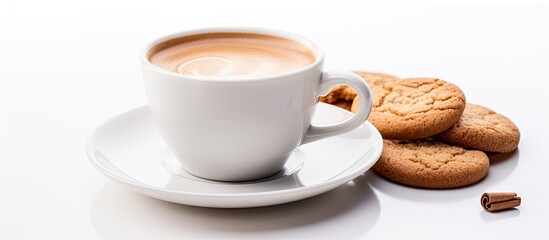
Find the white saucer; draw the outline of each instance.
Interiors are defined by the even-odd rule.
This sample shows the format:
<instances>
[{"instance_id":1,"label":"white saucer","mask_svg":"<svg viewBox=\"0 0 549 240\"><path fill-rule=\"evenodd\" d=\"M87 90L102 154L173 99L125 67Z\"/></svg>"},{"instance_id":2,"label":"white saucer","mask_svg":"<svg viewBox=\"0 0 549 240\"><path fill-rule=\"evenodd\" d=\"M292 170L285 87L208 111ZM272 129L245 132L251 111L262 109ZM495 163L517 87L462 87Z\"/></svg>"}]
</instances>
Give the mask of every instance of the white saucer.
<instances>
[{"instance_id":1,"label":"white saucer","mask_svg":"<svg viewBox=\"0 0 549 240\"><path fill-rule=\"evenodd\" d=\"M189 174L183 170L160 136L153 121L149 108L144 106L122 114L104 123L91 135L86 145L87 154L92 164L106 176L129 187L135 191L151 197L182 204L207 207L236 208L265 206L279 204L308 198L331 190L359 176L369 169L378 159L382 152L383 142L380 134L374 126L367 122L352 132L301 146L295 151L282 171L269 178L251 182L219 182L202 179ZM327 104L319 103L313 121L316 125L328 125L339 122L352 116L349 112Z\"/></svg>"}]
</instances>

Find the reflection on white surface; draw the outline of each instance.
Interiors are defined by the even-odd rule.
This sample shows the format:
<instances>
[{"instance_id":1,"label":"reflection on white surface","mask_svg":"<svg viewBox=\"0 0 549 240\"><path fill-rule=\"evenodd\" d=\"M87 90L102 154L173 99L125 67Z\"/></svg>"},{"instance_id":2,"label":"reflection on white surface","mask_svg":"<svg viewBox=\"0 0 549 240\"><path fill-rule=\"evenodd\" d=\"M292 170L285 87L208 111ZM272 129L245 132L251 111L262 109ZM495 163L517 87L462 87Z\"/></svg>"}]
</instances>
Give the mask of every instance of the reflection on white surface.
<instances>
[{"instance_id":1,"label":"reflection on white surface","mask_svg":"<svg viewBox=\"0 0 549 240\"><path fill-rule=\"evenodd\" d=\"M520 209L516 208L511 208L513 209L502 210L504 211L492 212L488 212L484 210L481 211L479 215L482 220L486 222L490 222L504 220L511 218L519 217L520 215Z\"/></svg>"},{"instance_id":2,"label":"reflection on white surface","mask_svg":"<svg viewBox=\"0 0 549 240\"><path fill-rule=\"evenodd\" d=\"M115 183L109 183L98 193L90 209L90 215L91 221L97 232L106 239L168 239L213 238L262 239L307 238L306 229L324 238L341 239L353 239L365 234L374 226L381 213L379 200L367 182L365 177L361 176L353 181L327 193L301 201L268 207L241 209L218 209L194 207L166 202L141 195Z\"/></svg>"},{"instance_id":3,"label":"reflection on white surface","mask_svg":"<svg viewBox=\"0 0 549 240\"><path fill-rule=\"evenodd\" d=\"M165 152L160 158L162 159L162 167L169 172L172 176L170 181L173 181L174 178L185 178L182 180L186 181L190 180L207 184L218 184L221 182L206 179L195 176L184 170L181 164L171 152L168 148ZM283 169L271 176L264 178L256 180L243 182L234 182L237 184L254 184L259 183L268 182L289 176L297 174L303 167L304 163L299 161L288 161L285 165Z\"/></svg>"},{"instance_id":4,"label":"reflection on white surface","mask_svg":"<svg viewBox=\"0 0 549 240\"><path fill-rule=\"evenodd\" d=\"M297 175L304 165L303 161L297 159L294 161L289 161L282 170L272 176L254 181L240 182L222 182L209 180L194 176L183 169L181 165L170 150L166 150L165 154L162 155L162 165L167 172L162 171L162 175L171 175L165 185L159 187L166 189L177 191L195 191L200 188L199 192L208 193L251 193L261 191L273 191L303 187L299 180ZM159 168L158 164L155 165L150 168Z\"/></svg>"}]
</instances>

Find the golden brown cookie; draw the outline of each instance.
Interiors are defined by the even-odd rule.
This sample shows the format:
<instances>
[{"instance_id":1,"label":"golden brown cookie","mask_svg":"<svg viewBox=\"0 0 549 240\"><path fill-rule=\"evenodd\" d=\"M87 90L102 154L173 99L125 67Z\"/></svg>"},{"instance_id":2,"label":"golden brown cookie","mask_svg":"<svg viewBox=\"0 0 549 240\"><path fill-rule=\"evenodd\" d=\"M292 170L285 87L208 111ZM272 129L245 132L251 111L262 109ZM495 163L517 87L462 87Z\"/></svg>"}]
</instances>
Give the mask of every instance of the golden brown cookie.
<instances>
[{"instance_id":1,"label":"golden brown cookie","mask_svg":"<svg viewBox=\"0 0 549 240\"><path fill-rule=\"evenodd\" d=\"M360 105L360 100L358 96L352 101L351 108L350 112L356 113L357 112ZM372 92L372 95L374 95L376 94ZM372 108L373 110L373 105Z\"/></svg>"},{"instance_id":2,"label":"golden brown cookie","mask_svg":"<svg viewBox=\"0 0 549 240\"><path fill-rule=\"evenodd\" d=\"M320 97L320 101L323 102L331 104L336 102L339 100L344 98L343 95L343 90L348 87L344 85L339 85L334 87L330 90L330 91L326 96Z\"/></svg>"},{"instance_id":3,"label":"golden brown cookie","mask_svg":"<svg viewBox=\"0 0 549 240\"><path fill-rule=\"evenodd\" d=\"M342 100L347 101L349 105L349 108L346 110L350 110L350 105L351 105L354 99L357 95L356 91L352 88L344 85L338 85L330 90L327 96L321 97L320 101L331 104L335 103ZM381 73L358 71L353 71L365 80L371 88L381 85L388 82L394 81L400 78L390 75Z\"/></svg>"},{"instance_id":4,"label":"golden brown cookie","mask_svg":"<svg viewBox=\"0 0 549 240\"><path fill-rule=\"evenodd\" d=\"M406 141L392 140L384 140L384 147L382 155L373 168L374 171L385 178L398 183L415 187L439 189L456 188L470 185L479 181L487 175L489 167L489 158L484 152L477 150L467 150L456 146L452 146L436 141L423 139L423 140Z\"/></svg>"},{"instance_id":5,"label":"golden brown cookie","mask_svg":"<svg viewBox=\"0 0 549 240\"><path fill-rule=\"evenodd\" d=\"M397 77L392 75L382 73L370 72L358 71L354 71L354 72L365 80L371 88L373 88L377 86L381 86L387 83L399 80L401 79ZM346 99L349 100L353 100L355 96L356 98L356 93L355 91L354 96L349 95L350 98Z\"/></svg>"},{"instance_id":6,"label":"golden brown cookie","mask_svg":"<svg viewBox=\"0 0 549 240\"><path fill-rule=\"evenodd\" d=\"M351 107L353 102L352 101L348 101L341 99L333 103L331 103L331 104L339 107L344 109L348 111L351 111Z\"/></svg>"},{"instance_id":7,"label":"golden brown cookie","mask_svg":"<svg viewBox=\"0 0 549 240\"><path fill-rule=\"evenodd\" d=\"M485 107L468 103L460 119L455 125L448 129L437 135L436 138L445 142L463 147L493 152L511 152L517 148L520 138L520 132L513 122L504 116L497 113Z\"/></svg>"},{"instance_id":8,"label":"golden brown cookie","mask_svg":"<svg viewBox=\"0 0 549 240\"><path fill-rule=\"evenodd\" d=\"M411 78L387 83L380 87L373 89L373 106L372 111L368 119L380 132L384 138L402 140L426 138L439 133L449 128L458 121L465 107L465 97L462 91L455 85L439 79L431 78Z\"/></svg>"}]
</instances>

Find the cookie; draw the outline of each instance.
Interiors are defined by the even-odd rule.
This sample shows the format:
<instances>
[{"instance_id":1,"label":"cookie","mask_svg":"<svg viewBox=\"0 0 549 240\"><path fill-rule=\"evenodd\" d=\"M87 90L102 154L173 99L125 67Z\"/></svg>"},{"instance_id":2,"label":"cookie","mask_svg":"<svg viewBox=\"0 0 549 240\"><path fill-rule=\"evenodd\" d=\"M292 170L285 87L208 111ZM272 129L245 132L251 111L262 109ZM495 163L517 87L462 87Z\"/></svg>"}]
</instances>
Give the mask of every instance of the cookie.
<instances>
[{"instance_id":1,"label":"cookie","mask_svg":"<svg viewBox=\"0 0 549 240\"><path fill-rule=\"evenodd\" d=\"M323 102L331 104L336 102L340 100L340 99L344 99L343 94L343 90L348 87L344 85L340 85L333 87L330 91L326 96L320 97L320 101Z\"/></svg>"},{"instance_id":2,"label":"cookie","mask_svg":"<svg viewBox=\"0 0 549 240\"><path fill-rule=\"evenodd\" d=\"M382 73L370 72L358 71L354 71L354 72L365 80L371 88L377 87L378 86L382 86L387 83L399 80L401 79L397 77L392 75ZM356 95L356 91L354 95L348 95L348 96L353 98L346 99L349 100L353 100Z\"/></svg>"},{"instance_id":3,"label":"cookie","mask_svg":"<svg viewBox=\"0 0 549 240\"><path fill-rule=\"evenodd\" d=\"M478 105L468 103L459 121L452 127L435 136L439 140L466 148L482 150L492 152L511 152L517 148L520 138L520 132L514 123L506 117L495 112L485 107Z\"/></svg>"},{"instance_id":4,"label":"cookie","mask_svg":"<svg viewBox=\"0 0 549 240\"><path fill-rule=\"evenodd\" d=\"M332 103L331 104L339 107L344 109L348 111L351 111L351 107L353 102L352 101L348 101L343 99L341 99L337 101Z\"/></svg>"},{"instance_id":5,"label":"cookie","mask_svg":"<svg viewBox=\"0 0 549 240\"><path fill-rule=\"evenodd\" d=\"M379 131L384 138L398 140L417 139L429 137L439 133L449 128L457 122L461 116L466 104L464 95L460 88L455 85L439 79L431 78L410 78L386 83L381 87L376 88L372 90L373 96L373 104L371 113L368 119ZM352 110L357 110L359 102L357 102Z\"/></svg>"},{"instance_id":6,"label":"cookie","mask_svg":"<svg viewBox=\"0 0 549 240\"><path fill-rule=\"evenodd\" d=\"M470 185L479 181L487 175L489 167L489 158L484 152L477 150L467 150L463 148L449 145L431 140L424 140L405 141L393 140L384 140L384 150L378 162L373 166L373 170L378 174L387 179L405 185L422 188L443 189L456 188Z\"/></svg>"},{"instance_id":7,"label":"cookie","mask_svg":"<svg viewBox=\"0 0 549 240\"><path fill-rule=\"evenodd\" d=\"M331 104L344 100L344 101L348 102L349 106L348 110L350 110L350 105L351 105L354 99L357 95L356 91L352 88L344 85L338 85L330 90L327 96L321 97L320 101ZM391 75L380 73L371 72L355 71L355 73L361 77L369 84L370 88L381 85L388 82L394 81L399 79L399 78Z\"/></svg>"},{"instance_id":8,"label":"cookie","mask_svg":"<svg viewBox=\"0 0 549 240\"><path fill-rule=\"evenodd\" d=\"M360 100L358 96L356 96L351 105L351 109L350 111L354 113L356 113L357 112L360 105ZM374 91L373 93L372 91L372 95L375 95Z\"/></svg>"}]
</instances>

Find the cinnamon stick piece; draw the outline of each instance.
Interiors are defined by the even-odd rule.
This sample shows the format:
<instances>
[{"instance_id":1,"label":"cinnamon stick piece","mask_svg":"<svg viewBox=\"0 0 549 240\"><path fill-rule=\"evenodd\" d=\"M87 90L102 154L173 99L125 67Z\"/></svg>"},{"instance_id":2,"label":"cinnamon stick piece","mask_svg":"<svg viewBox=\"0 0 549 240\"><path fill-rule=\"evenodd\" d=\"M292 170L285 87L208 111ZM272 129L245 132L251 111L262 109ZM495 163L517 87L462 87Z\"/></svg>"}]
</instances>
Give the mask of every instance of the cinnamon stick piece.
<instances>
[{"instance_id":1,"label":"cinnamon stick piece","mask_svg":"<svg viewBox=\"0 0 549 240\"><path fill-rule=\"evenodd\" d=\"M484 193L481 198L481 204L484 209L489 212L507 209L513 208L519 206L521 203L521 199L516 193L512 192L491 192L489 193Z\"/></svg>"}]
</instances>

